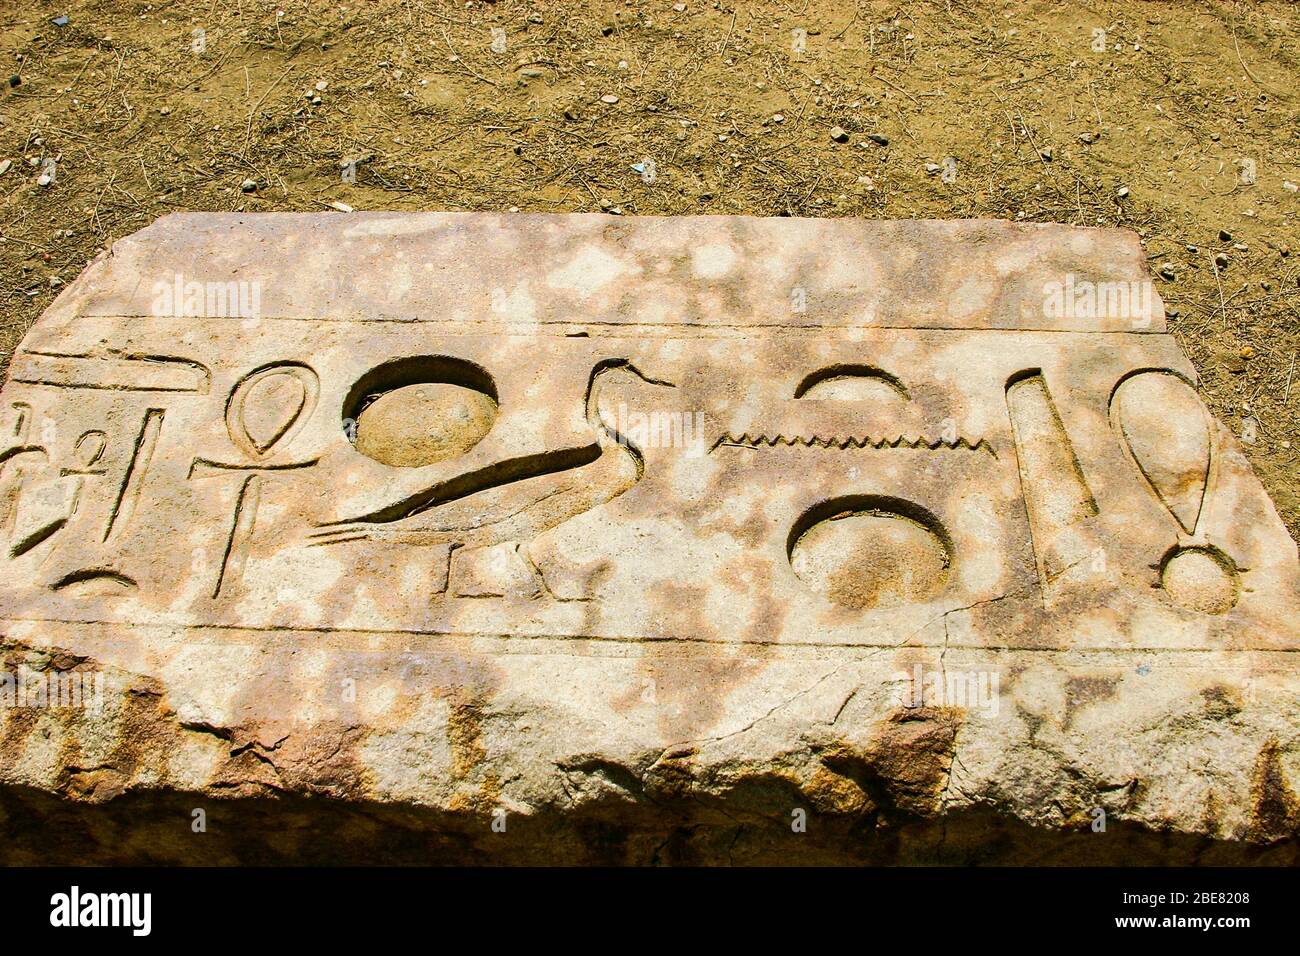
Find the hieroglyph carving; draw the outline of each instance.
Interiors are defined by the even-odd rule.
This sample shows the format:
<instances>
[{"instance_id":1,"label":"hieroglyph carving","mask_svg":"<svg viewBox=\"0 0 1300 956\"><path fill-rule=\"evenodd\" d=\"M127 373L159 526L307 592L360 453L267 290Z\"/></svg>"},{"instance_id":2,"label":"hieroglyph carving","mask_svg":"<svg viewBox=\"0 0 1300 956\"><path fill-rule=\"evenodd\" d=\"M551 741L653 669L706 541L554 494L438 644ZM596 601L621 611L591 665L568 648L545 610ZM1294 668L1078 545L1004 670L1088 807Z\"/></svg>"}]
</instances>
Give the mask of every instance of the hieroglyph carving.
<instances>
[{"instance_id":1,"label":"hieroglyph carving","mask_svg":"<svg viewBox=\"0 0 1300 956\"><path fill-rule=\"evenodd\" d=\"M693 248L685 287L644 278L675 267L660 225L615 226L644 252L635 263L598 239L574 239L553 270L535 262L507 289L491 282L460 300L412 284L419 257L438 258L439 218L416 254L383 267L404 275L404 296L384 301L366 279L327 285L329 306L281 280L267 282L255 331L236 316L145 315L128 286L109 283L74 322L44 321L17 353L6 392L8 441L0 454L0 527L10 590L28 614L137 614L182 625L349 628L533 630L578 638L680 636L664 608L677 587L701 587L703 602L733 610L711 618L703 639L835 644L925 632L926 621L995 602L1037 614L1152 603L1172 620L1265 618L1295 583L1266 558L1279 526L1245 525L1228 511L1248 499L1267 509L1257 484L1196 396L1190 367L1164 332L1158 302L1142 327L1122 328L1099 316L1044 312L1015 286L953 286L953 300L925 291L895 300L841 289L834 311L805 282L805 310L792 322L754 293L771 281L739 251L775 224ZM638 275L660 296L623 299L614 277ZM486 223L454 242L523 241ZM1025 245L1024 274L1050 277L1048 259ZM356 219L356 237L380 235L392 221ZM459 283L450 267L433 270L442 282ZM897 281L876 265L879 290Z\"/></svg>"}]
</instances>

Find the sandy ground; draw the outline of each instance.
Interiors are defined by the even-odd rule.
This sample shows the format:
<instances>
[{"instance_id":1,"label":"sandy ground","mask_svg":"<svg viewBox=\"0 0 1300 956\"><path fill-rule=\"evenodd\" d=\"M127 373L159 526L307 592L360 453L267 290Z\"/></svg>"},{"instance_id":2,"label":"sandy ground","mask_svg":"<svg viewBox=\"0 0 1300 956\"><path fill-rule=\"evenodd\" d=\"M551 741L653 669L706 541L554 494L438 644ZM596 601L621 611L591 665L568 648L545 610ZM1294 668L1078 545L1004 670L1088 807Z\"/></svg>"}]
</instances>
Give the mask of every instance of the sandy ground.
<instances>
[{"instance_id":1,"label":"sandy ground","mask_svg":"<svg viewBox=\"0 0 1300 956\"><path fill-rule=\"evenodd\" d=\"M0 163L12 161L0 182L0 371L28 326L97 251L170 210L325 210L329 209L595 211L625 215L690 213L908 218L992 217L1133 228L1142 236L1176 335L1195 361L1208 405L1238 433L1294 536L1300 529L1297 350L1300 346L1300 80L1300 7L1281 3L1170 3L790 2L423 3L399 0L326 4L245 0L46 2L6 0L0 17Z\"/></svg>"}]
</instances>

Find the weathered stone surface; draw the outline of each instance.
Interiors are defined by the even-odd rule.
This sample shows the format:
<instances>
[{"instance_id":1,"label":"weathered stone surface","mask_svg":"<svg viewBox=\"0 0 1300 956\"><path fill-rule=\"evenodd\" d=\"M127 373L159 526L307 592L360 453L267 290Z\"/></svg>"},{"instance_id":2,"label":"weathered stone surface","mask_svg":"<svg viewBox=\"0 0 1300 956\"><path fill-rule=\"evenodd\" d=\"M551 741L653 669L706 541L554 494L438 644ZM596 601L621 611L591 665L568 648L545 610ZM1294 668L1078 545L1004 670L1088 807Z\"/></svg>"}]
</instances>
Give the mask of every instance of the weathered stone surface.
<instances>
[{"instance_id":1,"label":"weathered stone surface","mask_svg":"<svg viewBox=\"0 0 1300 956\"><path fill-rule=\"evenodd\" d=\"M1194 371L1168 334L1135 236L1119 231L1013 224L438 214L174 215L115 245L62 294L22 343L0 401L0 609L5 671L23 683L84 674L100 709L17 705L0 709L0 858L36 860L699 862L721 861L1294 862L1300 746L1297 551L1237 445L1196 398ZM208 833L192 833L193 809L207 809Z\"/></svg>"}]
</instances>

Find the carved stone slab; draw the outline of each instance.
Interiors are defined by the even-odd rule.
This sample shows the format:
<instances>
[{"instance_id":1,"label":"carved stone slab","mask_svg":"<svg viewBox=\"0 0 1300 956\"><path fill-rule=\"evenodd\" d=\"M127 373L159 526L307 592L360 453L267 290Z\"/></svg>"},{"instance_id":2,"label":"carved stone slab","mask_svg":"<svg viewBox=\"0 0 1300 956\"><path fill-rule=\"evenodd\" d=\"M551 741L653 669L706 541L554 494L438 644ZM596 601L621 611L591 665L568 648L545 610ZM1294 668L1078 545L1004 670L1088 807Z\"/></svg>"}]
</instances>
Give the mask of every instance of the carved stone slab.
<instances>
[{"instance_id":1,"label":"carved stone slab","mask_svg":"<svg viewBox=\"0 0 1300 956\"><path fill-rule=\"evenodd\" d=\"M11 698L21 704L22 675L100 674L103 708L0 707L0 776L11 860L50 859L29 814L65 821L94 858L217 860L382 859L374 833L404 834L407 860L663 861L1057 859L1292 860L1298 823L1300 574L1295 547L1235 441L1198 400L1195 372L1169 335L1135 235L1120 231L1003 223L381 213L169 216L113 246L56 300L21 344L0 399L0 607ZM222 796L228 827L188 841L190 809ZM130 831L167 849L124 848L108 821L132 807ZM285 834L330 830L330 849Z\"/></svg>"}]
</instances>

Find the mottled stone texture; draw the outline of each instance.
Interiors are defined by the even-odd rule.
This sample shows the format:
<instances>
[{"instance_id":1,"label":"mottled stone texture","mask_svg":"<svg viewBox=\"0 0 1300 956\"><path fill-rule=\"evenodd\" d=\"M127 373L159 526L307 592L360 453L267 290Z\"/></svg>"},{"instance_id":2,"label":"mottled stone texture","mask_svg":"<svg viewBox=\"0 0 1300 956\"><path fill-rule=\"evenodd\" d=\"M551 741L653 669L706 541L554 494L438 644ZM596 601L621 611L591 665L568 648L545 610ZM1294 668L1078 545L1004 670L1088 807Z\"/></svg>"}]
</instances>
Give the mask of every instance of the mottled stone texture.
<instances>
[{"instance_id":1,"label":"mottled stone texture","mask_svg":"<svg viewBox=\"0 0 1300 956\"><path fill-rule=\"evenodd\" d=\"M446 214L173 215L116 244L60 296L21 344L0 399L0 653L0 860L10 861L680 862L1295 862L1300 756L1298 553L1236 443L1198 401L1194 371L1168 334L1135 236L1119 231L1016 224ZM28 692L74 681L94 706L53 706Z\"/></svg>"}]
</instances>

